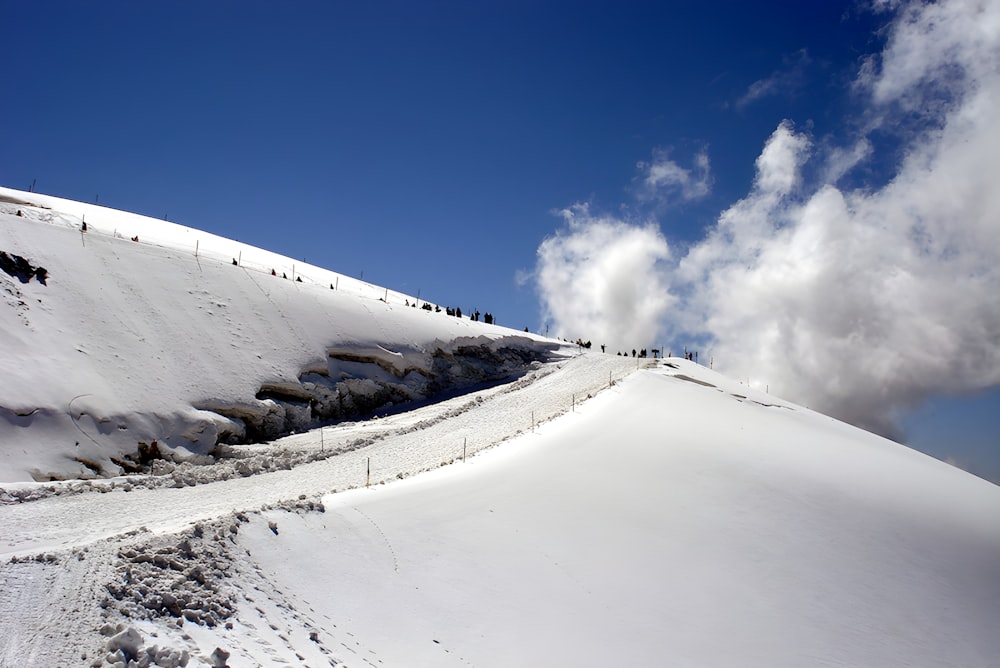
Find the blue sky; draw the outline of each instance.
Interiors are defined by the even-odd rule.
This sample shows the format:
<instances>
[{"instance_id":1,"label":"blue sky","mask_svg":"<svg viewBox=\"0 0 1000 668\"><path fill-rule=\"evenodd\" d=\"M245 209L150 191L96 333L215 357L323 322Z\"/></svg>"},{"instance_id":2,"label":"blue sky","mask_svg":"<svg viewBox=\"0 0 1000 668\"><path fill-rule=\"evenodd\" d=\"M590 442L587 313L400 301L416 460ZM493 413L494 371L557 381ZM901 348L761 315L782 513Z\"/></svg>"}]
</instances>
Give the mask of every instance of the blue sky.
<instances>
[{"instance_id":1,"label":"blue sky","mask_svg":"<svg viewBox=\"0 0 1000 668\"><path fill-rule=\"evenodd\" d=\"M893 216L891 201L913 201L897 184L920 182L905 165L942 154L940 131L977 89L947 82L995 81L970 71L976 59L994 62L1000 38L989 34L967 47L966 61L938 62L918 42L946 43L950 33L990 9L955 2L954 15L931 16L917 4L877 11L853 1L820 3L568 2L329 3L199 2L3 3L8 31L0 45L7 94L0 114L1 184L111 206L198 227L445 304L495 313L500 324L604 342L612 348L696 346L728 372L772 387L795 399L908 442L1000 481L998 395L980 393L1000 382L996 321L967 315L997 309L987 298L997 279L973 242L944 232L973 214L933 202L897 231L903 244L922 234L938 263L899 264L893 275L948 276L952 255L973 256L962 272L980 277L974 289L953 289L967 299L962 308L920 304L920 318L853 291L851 277L867 270L856 248L831 261L843 277L818 260L782 284L774 257L794 255L819 220L839 216L828 205L829 186L849 200L850 227ZM945 353L939 365L920 362L930 343ZM982 121L968 137L993 139L995 126ZM908 340L937 326L946 331L936 339ZM815 285L808 300L787 285ZM773 191L791 164L797 177ZM838 247L832 226L816 232ZM848 363L842 351L871 352ZM894 304L911 302L903 287ZM931 369L912 379L918 363ZM911 288L930 301L925 285ZM867 260L895 262L887 253ZM995 240L996 227L979 231Z\"/></svg>"}]
</instances>

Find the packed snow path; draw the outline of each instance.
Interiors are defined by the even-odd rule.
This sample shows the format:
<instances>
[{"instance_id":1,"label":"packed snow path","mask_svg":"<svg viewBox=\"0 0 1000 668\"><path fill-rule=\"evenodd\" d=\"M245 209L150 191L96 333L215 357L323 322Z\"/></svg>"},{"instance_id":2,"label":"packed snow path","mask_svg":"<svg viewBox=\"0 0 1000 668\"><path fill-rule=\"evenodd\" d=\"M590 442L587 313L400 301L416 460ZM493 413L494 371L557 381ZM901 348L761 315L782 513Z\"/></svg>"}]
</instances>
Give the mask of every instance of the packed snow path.
<instances>
[{"instance_id":1,"label":"packed snow path","mask_svg":"<svg viewBox=\"0 0 1000 668\"><path fill-rule=\"evenodd\" d=\"M304 496L311 497L333 491L379 483L424 471L462 458L464 448L467 456L531 428L535 424L571 410L574 405L634 370L644 361L608 355L586 354L559 362L557 371L547 369L507 386L502 386L397 417L398 423L412 423L371 445L326 459L286 470L226 480L191 487L143 489L142 478L120 484L111 492L54 497L27 503L0 506L0 524L4 527L0 545L0 555L21 556L53 550L65 550L145 527L152 532L168 532L235 511L251 510ZM291 448L324 447L319 430L287 439ZM372 426L362 422L330 437L332 442L372 431ZM451 410L456 413L422 428L412 420Z\"/></svg>"}]
</instances>

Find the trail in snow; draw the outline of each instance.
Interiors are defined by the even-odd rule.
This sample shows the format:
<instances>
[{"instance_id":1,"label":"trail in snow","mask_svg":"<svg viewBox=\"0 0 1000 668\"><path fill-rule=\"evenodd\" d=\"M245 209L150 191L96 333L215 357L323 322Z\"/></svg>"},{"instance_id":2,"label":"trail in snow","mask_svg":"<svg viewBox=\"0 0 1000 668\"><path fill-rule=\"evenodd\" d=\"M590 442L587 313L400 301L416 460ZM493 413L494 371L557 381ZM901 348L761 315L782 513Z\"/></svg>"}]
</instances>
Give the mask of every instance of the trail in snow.
<instances>
[{"instance_id":1,"label":"trail in snow","mask_svg":"<svg viewBox=\"0 0 1000 668\"><path fill-rule=\"evenodd\" d=\"M106 595L104 585L112 578L117 542L99 542L75 552L56 555L39 555L37 559L0 564L0 666L68 666L87 665L83 657L93 656L98 647L98 612Z\"/></svg>"},{"instance_id":2,"label":"trail in snow","mask_svg":"<svg viewBox=\"0 0 1000 668\"><path fill-rule=\"evenodd\" d=\"M578 403L638 367L636 360L588 353L560 363L561 368L532 382L520 381L509 387L494 388L467 402L467 410L421 429L419 423L398 434L385 437L375 444L321 461L281 471L220 481L195 487L146 489L125 480L114 491L48 498L31 502L0 506L0 523L5 528L0 542L0 554L21 555L71 548L144 527L153 532L171 531L235 511L257 509L304 495L308 497L401 478L461 459L464 444L469 455L531 428L536 424L573 409L574 395ZM319 431L294 437L295 447L321 448ZM363 424L356 427L361 435L369 428Z\"/></svg>"}]
</instances>

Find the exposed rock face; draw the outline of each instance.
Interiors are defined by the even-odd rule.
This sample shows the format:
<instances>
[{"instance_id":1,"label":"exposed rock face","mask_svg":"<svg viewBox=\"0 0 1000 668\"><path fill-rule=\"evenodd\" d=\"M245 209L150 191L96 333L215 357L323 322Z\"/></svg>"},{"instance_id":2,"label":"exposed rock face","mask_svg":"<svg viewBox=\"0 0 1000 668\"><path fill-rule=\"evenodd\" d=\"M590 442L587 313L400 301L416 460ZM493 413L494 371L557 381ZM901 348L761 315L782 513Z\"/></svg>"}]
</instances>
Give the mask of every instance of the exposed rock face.
<instances>
[{"instance_id":1,"label":"exposed rock face","mask_svg":"<svg viewBox=\"0 0 1000 668\"><path fill-rule=\"evenodd\" d=\"M34 265L27 259L19 255L0 251L0 270L17 279L22 283L27 283L33 278L43 285L46 285L46 281L48 277L48 271L43 267Z\"/></svg>"},{"instance_id":2,"label":"exposed rock face","mask_svg":"<svg viewBox=\"0 0 1000 668\"><path fill-rule=\"evenodd\" d=\"M456 346L451 352L438 348L430 355L412 351L405 353L391 352L381 348L329 350L327 369L314 369L302 374L298 383L266 383L259 389L254 404L226 404L210 401L200 402L197 407L229 418L233 423L233 429L219 431L218 442L230 444L266 441L333 421L364 418L418 401L425 401L471 390L488 384L513 380L549 357L549 353L530 346L518 346L516 342L504 345L473 344Z\"/></svg>"}]
</instances>

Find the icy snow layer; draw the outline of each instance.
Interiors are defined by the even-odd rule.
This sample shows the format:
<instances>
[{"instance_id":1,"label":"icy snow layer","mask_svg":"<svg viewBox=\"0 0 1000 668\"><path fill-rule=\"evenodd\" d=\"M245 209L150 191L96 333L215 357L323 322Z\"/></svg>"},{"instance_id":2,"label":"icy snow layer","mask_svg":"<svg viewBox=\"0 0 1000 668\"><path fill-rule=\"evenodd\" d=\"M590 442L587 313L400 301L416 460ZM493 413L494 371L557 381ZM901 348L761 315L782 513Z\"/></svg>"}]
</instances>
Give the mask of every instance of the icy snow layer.
<instances>
[{"instance_id":1,"label":"icy snow layer","mask_svg":"<svg viewBox=\"0 0 1000 668\"><path fill-rule=\"evenodd\" d=\"M360 452L279 472L189 487L82 494L0 507L1 552L18 558L0 568L0 665L109 665L122 642L147 658L155 645L166 666L186 651L193 665L210 665L218 647L232 667L281 665L340 666L878 665L991 666L1000 652L1000 488L912 450L740 385L684 360L633 374L587 401L578 393L608 373L624 373L629 360L594 354L571 360L538 380L490 392L424 428L397 415L399 429ZM365 463L455 459L459 437L491 424L524 432L496 449L409 479L330 495L322 492L364 482ZM559 399L564 416L530 428L523 413ZM338 460L352 458L349 472L338 473ZM396 477L382 463L377 480Z\"/></svg>"},{"instance_id":2,"label":"icy snow layer","mask_svg":"<svg viewBox=\"0 0 1000 668\"><path fill-rule=\"evenodd\" d=\"M168 459L197 461L219 443L264 441L326 421L366 415L384 407L518 375L559 348L558 341L408 306L417 299L242 244L175 224L95 206L0 188L0 249L10 260L0 272L0 378L0 482L116 475L146 457L153 440Z\"/></svg>"}]
</instances>

